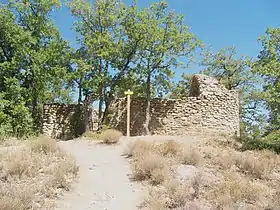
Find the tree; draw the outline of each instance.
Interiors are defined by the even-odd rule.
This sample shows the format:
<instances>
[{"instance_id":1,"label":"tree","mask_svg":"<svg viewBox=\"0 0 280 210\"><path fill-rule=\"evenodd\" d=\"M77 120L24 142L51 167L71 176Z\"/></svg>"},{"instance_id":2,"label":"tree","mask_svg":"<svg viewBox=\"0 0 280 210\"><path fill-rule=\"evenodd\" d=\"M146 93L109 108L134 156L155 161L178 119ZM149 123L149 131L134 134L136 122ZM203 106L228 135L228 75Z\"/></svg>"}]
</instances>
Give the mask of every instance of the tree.
<instances>
[{"instance_id":1,"label":"tree","mask_svg":"<svg viewBox=\"0 0 280 210\"><path fill-rule=\"evenodd\" d=\"M58 101L64 101L69 98L69 92L63 88L65 85L65 75L69 69L70 53L70 48L66 42L62 40L57 30L51 21L49 14L55 7L59 5L59 1L35 0L23 0L15 1L11 0L8 5L0 5L0 94L3 101L1 104L1 120L8 123L13 130L13 134L19 136L27 134L27 130L34 125L37 130L40 126L43 103Z\"/></svg>"},{"instance_id":2,"label":"tree","mask_svg":"<svg viewBox=\"0 0 280 210\"><path fill-rule=\"evenodd\" d=\"M171 92L170 97L170 98L175 99L180 99L188 96L189 94L190 87L191 83L191 80L192 76L188 74L183 73L180 80L175 84Z\"/></svg>"},{"instance_id":3,"label":"tree","mask_svg":"<svg viewBox=\"0 0 280 210\"><path fill-rule=\"evenodd\" d=\"M174 11L169 11L168 6L166 1L160 1L162 2L155 3L149 7L144 9L138 13L134 25L138 33L143 32L145 37L141 42L141 47L138 54L139 58L138 65L139 74L145 79L146 111L146 120L144 126L147 135L149 134L150 110L151 92L157 88L156 92L158 93L171 86L170 78L172 78L174 74L172 69L184 64L179 62L179 58L188 60L195 49L200 46L200 42L193 33L190 32L188 27L184 23L184 17L176 14Z\"/></svg>"},{"instance_id":4,"label":"tree","mask_svg":"<svg viewBox=\"0 0 280 210\"><path fill-rule=\"evenodd\" d=\"M89 71L95 70L91 76L94 82L88 92L85 98L90 98L87 103L92 103L95 98L99 101L99 127L100 129L106 117L107 113L115 92L118 88L124 76L128 75L130 71L134 71L131 67L135 61L135 56L138 49L139 43L143 38L143 32L135 33L134 24L135 18L134 18L137 12L135 7L127 7L122 2L115 0L111 1L97 0L93 5L88 2L81 0L74 0L69 4L73 15L77 17L79 20L76 25L76 31L80 33L80 43L85 51L85 55L90 55L89 60L83 58L88 62L90 60L92 67ZM102 116L102 110L104 103L105 105L104 113Z\"/></svg>"},{"instance_id":5,"label":"tree","mask_svg":"<svg viewBox=\"0 0 280 210\"><path fill-rule=\"evenodd\" d=\"M11 0L9 4L9 9L15 14L16 20L16 24L18 25L31 36L30 45L26 50L23 57L21 59L20 73L18 74L18 78L23 87L27 89L27 105L32 109L32 116L36 121L37 127L40 123L43 102L52 102L56 100L60 100L62 96L69 95L64 93L63 95L65 82L64 78L69 68L70 53L70 48L67 42L63 41L57 29L53 24L50 18L50 14L52 10L60 6L60 0L23 0L15 1Z\"/></svg>"},{"instance_id":6,"label":"tree","mask_svg":"<svg viewBox=\"0 0 280 210\"><path fill-rule=\"evenodd\" d=\"M280 64L279 60L280 50L280 28L271 28L266 31L266 33L260 40L262 45L262 49L259 54L258 59L254 65L254 70L262 77L264 81L263 86L264 93L263 98L266 104L266 106L269 112L269 124L268 133L275 132L280 130Z\"/></svg>"},{"instance_id":7,"label":"tree","mask_svg":"<svg viewBox=\"0 0 280 210\"><path fill-rule=\"evenodd\" d=\"M29 110L26 106L26 101L24 97L27 93L21 86L19 81L19 77L21 70L22 63L25 53L29 48L33 40L30 33L25 31L22 27L16 24L16 18L6 5L0 5L0 102L0 139L13 135L20 137L30 133L32 124L32 119Z\"/></svg>"}]
</instances>

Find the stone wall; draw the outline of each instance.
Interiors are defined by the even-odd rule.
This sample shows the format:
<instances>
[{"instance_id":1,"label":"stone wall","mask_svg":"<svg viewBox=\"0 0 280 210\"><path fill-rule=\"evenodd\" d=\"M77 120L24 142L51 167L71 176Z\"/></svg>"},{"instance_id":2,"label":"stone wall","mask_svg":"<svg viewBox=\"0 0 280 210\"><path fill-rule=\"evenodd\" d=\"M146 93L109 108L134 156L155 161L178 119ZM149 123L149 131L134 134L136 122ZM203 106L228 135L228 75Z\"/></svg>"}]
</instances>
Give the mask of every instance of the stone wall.
<instances>
[{"instance_id":1,"label":"stone wall","mask_svg":"<svg viewBox=\"0 0 280 210\"><path fill-rule=\"evenodd\" d=\"M203 75L198 74L193 76L191 83L190 96L183 99L166 99L154 98L151 102L151 119L149 128L152 134L171 135L181 135L194 134L204 132L229 134L232 135L239 135L239 96L238 91L234 90L230 91L221 85L216 79ZM85 130L85 113L82 105L47 104L44 106L43 127L43 133L55 138L68 139L76 137L82 134ZM132 97L131 106L131 135L141 135L145 134L143 125L145 121L145 111L146 107L145 99ZM126 98L115 100L110 109L111 117L110 126L119 130L126 134ZM89 126L90 130L96 130L98 121L96 112L91 109L87 110L89 118Z\"/></svg>"},{"instance_id":2,"label":"stone wall","mask_svg":"<svg viewBox=\"0 0 280 210\"><path fill-rule=\"evenodd\" d=\"M238 91L234 90L230 91L221 85L216 79L203 75L193 75L191 83L190 96L180 100L164 99L154 98L151 102L151 113L150 130L152 134L175 135L184 135L204 132L217 133L221 133L233 135L239 135L239 96ZM132 98L131 107L131 135L144 135L144 129L143 125L145 121L145 99L136 98ZM120 99L115 101L112 108L114 113L115 113L111 121L111 126L121 131L125 134L126 132L126 99Z\"/></svg>"},{"instance_id":3,"label":"stone wall","mask_svg":"<svg viewBox=\"0 0 280 210\"><path fill-rule=\"evenodd\" d=\"M54 138L65 139L71 139L77 137L85 132L85 111L82 105L76 104L45 104L44 106L43 121L43 125L42 130L44 135L50 136ZM95 112L91 109L88 110L89 122L89 126L90 130L94 130L96 125L96 119Z\"/></svg>"}]
</instances>

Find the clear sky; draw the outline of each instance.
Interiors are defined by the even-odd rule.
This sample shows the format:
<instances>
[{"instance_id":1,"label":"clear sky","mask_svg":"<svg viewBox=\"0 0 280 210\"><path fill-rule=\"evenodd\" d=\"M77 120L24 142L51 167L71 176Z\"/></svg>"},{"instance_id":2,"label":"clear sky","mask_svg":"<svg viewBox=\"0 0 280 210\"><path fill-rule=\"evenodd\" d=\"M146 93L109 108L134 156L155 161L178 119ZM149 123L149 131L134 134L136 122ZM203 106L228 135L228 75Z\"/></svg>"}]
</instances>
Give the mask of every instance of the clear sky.
<instances>
[{"instance_id":1,"label":"clear sky","mask_svg":"<svg viewBox=\"0 0 280 210\"><path fill-rule=\"evenodd\" d=\"M280 0L168 0L169 7L179 13L185 15L185 23L190 26L192 32L196 34L207 46L212 48L215 51L227 46L236 46L238 55L248 55L256 58L261 46L257 43L257 38L264 34L268 27L280 27L280 11ZM62 35L65 39L69 40L73 47L77 47L76 41L76 34L71 28L74 20L67 8L65 6L60 9L60 11L53 14L53 18L56 24L61 30ZM146 7L156 1L152 0L138 0L140 7ZM195 72L200 70L200 67L193 66L188 71ZM128 4L132 2L131 0L124 0L124 2Z\"/></svg>"},{"instance_id":2,"label":"clear sky","mask_svg":"<svg viewBox=\"0 0 280 210\"><path fill-rule=\"evenodd\" d=\"M280 27L280 0L168 0L169 7L179 13L185 15L185 22L198 37L209 47L211 46L212 50L216 51L227 46L236 46L238 55L248 55L256 58L261 46L257 43L257 38L264 34L268 27ZM71 30L74 19L64 2L62 7L59 11L52 14L55 23L61 31L62 36L71 43L73 47L77 48L76 39L76 33L72 30ZM140 7L146 7L156 0L138 0ZM200 67L194 66L187 71L195 72L200 70ZM130 4L133 0L124 0L125 3ZM9 0L0 0L1 1L7 2Z\"/></svg>"}]
</instances>

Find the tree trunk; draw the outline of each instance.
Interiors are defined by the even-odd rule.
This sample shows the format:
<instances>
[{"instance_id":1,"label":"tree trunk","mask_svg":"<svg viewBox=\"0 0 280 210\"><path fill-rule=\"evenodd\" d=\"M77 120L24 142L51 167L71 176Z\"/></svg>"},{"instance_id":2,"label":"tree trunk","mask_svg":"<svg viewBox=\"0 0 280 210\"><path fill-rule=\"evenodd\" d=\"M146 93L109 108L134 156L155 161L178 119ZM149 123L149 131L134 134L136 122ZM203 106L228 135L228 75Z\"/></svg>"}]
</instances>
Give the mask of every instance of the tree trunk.
<instances>
[{"instance_id":1,"label":"tree trunk","mask_svg":"<svg viewBox=\"0 0 280 210\"><path fill-rule=\"evenodd\" d=\"M78 90L79 88L78 99L78 103L79 105L82 101L82 90L81 83L79 83Z\"/></svg>"},{"instance_id":2,"label":"tree trunk","mask_svg":"<svg viewBox=\"0 0 280 210\"><path fill-rule=\"evenodd\" d=\"M105 104L105 108L102 119L102 124L104 123L107 118L109 110L109 108L113 99L113 94L111 90L110 91L106 97Z\"/></svg>"},{"instance_id":3,"label":"tree trunk","mask_svg":"<svg viewBox=\"0 0 280 210\"><path fill-rule=\"evenodd\" d=\"M92 94L90 94L86 95L86 96L84 104L84 119L85 129L86 133L88 131L90 131L89 118L90 117L89 114L90 106L93 102L93 98Z\"/></svg>"},{"instance_id":4,"label":"tree trunk","mask_svg":"<svg viewBox=\"0 0 280 210\"><path fill-rule=\"evenodd\" d=\"M102 113L103 101L104 97L103 93L104 85L101 81L99 84L99 100L98 115L98 131L102 129ZM99 76L102 76L103 64L102 66L102 61L100 58L99 63Z\"/></svg>"},{"instance_id":5,"label":"tree trunk","mask_svg":"<svg viewBox=\"0 0 280 210\"><path fill-rule=\"evenodd\" d=\"M36 91L33 91L32 107L32 117L34 121L35 124L34 124L36 128L40 127L40 119L41 115L39 118L38 109L38 97Z\"/></svg>"},{"instance_id":6,"label":"tree trunk","mask_svg":"<svg viewBox=\"0 0 280 210\"><path fill-rule=\"evenodd\" d=\"M101 130L102 128L102 115L103 99L103 91L102 89L104 88L101 88L99 94L99 100L98 115L98 130Z\"/></svg>"},{"instance_id":7,"label":"tree trunk","mask_svg":"<svg viewBox=\"0 0 280 210\"><path fill-rule=\"evenodd\" d=\"M144 122L143 126L145 130L146 135L150 135L149 125L150 121L150 111L151 95L151 72L149 72L147 77L146 88L146 117L145 124Z\"/></svg>"}]
</instances>

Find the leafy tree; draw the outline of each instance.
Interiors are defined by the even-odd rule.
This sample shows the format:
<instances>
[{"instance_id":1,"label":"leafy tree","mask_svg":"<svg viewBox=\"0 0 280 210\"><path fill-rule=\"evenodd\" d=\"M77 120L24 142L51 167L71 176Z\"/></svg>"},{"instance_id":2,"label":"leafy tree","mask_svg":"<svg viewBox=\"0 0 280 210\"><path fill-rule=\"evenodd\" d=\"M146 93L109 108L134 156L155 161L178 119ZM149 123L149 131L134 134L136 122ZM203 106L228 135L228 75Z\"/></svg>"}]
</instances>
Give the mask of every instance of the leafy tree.
<instances>
[{"instance_id":1,"label":"leafy tree","mask_svg":"<svg viewBox=\"0 0 280 210\"><path fill-rule=\"evenodd\" d=\"M173 88L170 95L170 98L176 99L180 99L188 96L189 94L191 80L192 76L188 74L183 73L181 77L181 80L176 83Z\"/></svg>"},{"instance_id":2,"label":"leafy tree","mask_svg":"<svg viewBox=\"0 0 280 210\"><path fill-rule=\"evenodd\" d=\"M140 11L137 15L134 25L136 33L144 32L145 37L141 42L141 47L138 54L139 58L138 64L139 74L145 79L146 115L146 120L144 126L147 135L149 132L151 94L153 89L157 94L171 87L170 77L171 79L174 74L172 69L183 65L178 58L185 59L190 58L192 52L200 45L200 41L198 41L194 34L190 32L188 27L184 23L184 17L176 14L174 11L169 11L168 6L166 1L162 1L151 5L151 6Z\"/></svg>"},{"instance_id":3,"label":"leafy tree","mask_svg":"<svg viewBox=\"0 0 280 210\"><path fill-rule=\"evenodd\" d=\"M280 50L280 28L271 28L266 31L266 33L260 40L263 48L259 54L258 59L254 66L254 71L261 75L264 81L263 86L264 91L263 98L266 102L266 106L269 112L269 126L268 133L275 132L280 130L280 64L279 60Z\"/></svg>"},{"instance_id":4,"label":"leafy tree","mask_svg":"<svg viewBox=\"0 0 280 210\"><path fill-rule=\"evenodd\" d=\"M32 120L31 115L28 108L26 107L25 100L22 95L23 88L20 85L19 81L15 78L9 78L5 80L6 90L6 91L2 96L4 100L2 112L7 115L7 118L3 120L5 120L8 126L12 127L12 133L7 133L10 135L15 135L19 137L30 134L30 133L32 129Z\"/></svg>"},{"instance_id":5,"label":"leafy tree","mask_svg":"<svg viewBox=\"0 0 280 210\"><path fill-rule=\"evenodd\" d=\"M212 76L218 79L226 88L230 90L238 88L244 88L251 85L254 77L250 69L250 64L251 60L247 57L241 57L240 59L236 58L236 51L235 47L230 47L219 50L221 51L214 53L207 51L205 54L202 62L202 66L206 66L202 73Z\"/></svg>"},{"instance_id":6,"label":"leafy tree","mask_svg":"<svg viewBox=\"0 0 280 210\"><path fill-rule=\"evenodd\" d=\"M74 0L69 4L73 15L77 17L79 20L76 25L76 31L81 34L80 41L82 47L85 51L84 55L89 55L91 56L84 57L83 60L89 62L92 67L87 70L93 72L87 80L94 78L93 82L90 87L87 87L88 91L86 95L86 101L91 104L95 98L99 101L99 128L104 121L115 92L118 87L122 82L122 78L132 70L131 66L135 61L135 57L139 43L143 38L143 32L135 33L134 26L135 16L137 12L135 7L128 7L116 0L111 1L97 0L94 4L81 0ZM102 108L105 103L105 110L102 117Z\"/></svg>"},{"instance_id":7,"label":"leafy tree","mask_svg":"<svg viewBox=\"0 0 280 210\"><path fill-rule=\"evenodd\" d=\"M69 98L69 94L65 88L65 75L69 69L70 53L70 48L66 42L62 40L57 29L54 26L50 18L50 12L57 6L59 6L59 1L35 0L17 0L19 1L10 0L9 5L0 5L0 93L2 101L1 104L1 120L0 125L6 124L8 134L12 130L14 135L20 136L28 134L33 124L35 128L39 128L41 120L42 108L43 103L58 101L64 101Z\"/></svg>"},{"instance_id":8,"label":"leafy tree","mask_svg":"<svg viewBox=\"0 0 280 210\"><path fill-rule=\"evenodd\" d=\"M20 136L27 135L30 131L30 126L32 126L32 121L29 110L26 106L26 101L24 97L22 97L28 93L22 88L21 88L19 80L20 78L22 62L26 51L30 48L30 44L33 40L30 33L25 31L22 27L16 24L16 18L7 6L2 5L0 8L0 102L0 139L13 135Z\"/></svg>"},{"instance_id":9,"label":"leafy tree","mask_svg":"<svg viewBox=\"0 0 280 210\"><path fill-rule=\"evenodd\" d=\"M32 109L32 117L36 120L36 124L39 125L41 113L42 113L42 104L46 102L52 102L56 100L60 100L62 96L68 95L62 93L66 91L63 88L65 84L64 79L69 66L69 55L70 49L67 42L62 40L57 29L53 24L50 18L50 14L52 10L60 6L60 1L56 0L21 0L17 1L10 1L9 6L10 10L16 15L16 23L25 31L31 35L30 46L26 50L21 60L20 74L17 75L23 87L27 89L27 105Z\"/></svg>"}]
</instances>

